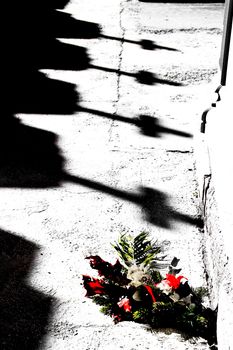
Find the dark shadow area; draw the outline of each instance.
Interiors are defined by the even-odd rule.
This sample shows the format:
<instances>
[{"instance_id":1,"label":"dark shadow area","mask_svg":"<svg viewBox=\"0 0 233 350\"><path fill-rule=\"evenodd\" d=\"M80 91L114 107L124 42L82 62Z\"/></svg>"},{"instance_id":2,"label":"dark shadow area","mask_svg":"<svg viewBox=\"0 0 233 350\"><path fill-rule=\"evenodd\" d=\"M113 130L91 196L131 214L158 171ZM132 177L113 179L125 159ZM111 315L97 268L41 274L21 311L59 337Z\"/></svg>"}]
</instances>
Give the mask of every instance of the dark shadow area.
<instances>
[{"instance_id":1,"label":"dark shadow area","mask_svg":"<svg viewBox=\"0 0 233 350\"><path fill-rule=\"evenodd\" d=\"M200 227L203 227L203 222L201 218L197 217L196 218L179 212L175 210L168 204L168 200L167 196L163 193L157 190L151 188L145 187L140 187L138 193L130 192L125 191L110 187L101 183L84 178L67 174L64 174L64 180L69 182L84 186L97 191L134 203L141 206L143 215L145 215L145 219L149 222L157 226L165 228L170 229L172 228L171 221L178 221L193 225Z\"/></svg>"},{"instance_id":2,"label":"dark shadow area","mask_svg":"<svg viewBox=\"0 0 233 350\"><path fill-rule=\"evenodd\" d=\"M159 78L154 74L150 72L144 71L139 71L139 72L135 74L135 77L138 82L142 84L151 85L159 84L164 85L179 86L183 86L184 84L182 83L170 80L162 79Z\"/></svg>"},{"instance_id":3,"label":"dark shadow area","mask_svg":"<svg viewBox=\"0 0 233 350\"><path fill-rule=\"evenodd\" d=\"M53 133L22 124L14 115L18 113L43 114L72 114L76 112L79 98L74 84L50 78L38 69L48 69L75 70L86 69L90 62L86 49L60 42L56 37L95 37L99 35L100 30L97 24L81 21L77 21L67 14L58 11L55 9L63 9L68 2L67 0L42 0L36 3L30 0L14 1L2 3L2 13L6 16L4 36L2 42L2 102L0 112L0 186L30 188L41 188L55 186L59 186L63 169L63 161L56 143L58 138Z\"/></svg>"},{"instance_id":4,"label":"dark shadow area","mask_svg":"<svg viewBox=\"0 0 233 350\"><path fill-rule=\"evenodd\" d=\"M141 131L144 135L152 137L161 137L160 133L165 133L174 135L182 137L192 137L193 135L189 133L165 127L159 125L159 120L158 118L154 118L150 116L144 115L140 115L138 121L138 125L141 129Z\"/></svg>"},{"instance_id":5,"label":"dark shadow area","mask_svg":"<svg viewBox=\"0 0 233 350\"><path fill-rule=\"evenodd\" d=\"M40 50L34 50L35 56L34 61L38 68L43 69L68 70L75 70L75 71L87 69L90 61L88 57L86 48L79 47L74 45L64 43L57 40L48 40L46 49L43 53L37 52Z\"/></svg>"},{"instance_id":6,"label":"dark shadow area","mask_svg":"<svg viewBox=\"0 0 233 350\"><path fill-rule=\"evenodd\" d=\"M182 83L164 79L159 79L161 78L156 77L156 75L150 72L144 71L139 71L135 73L131 73L111 68L98 66L90 64L89 68L107 72L113 73L130 77L135 78L137 82L147 85L164 84L174 86L183 86L183 84Z\"/></svg>"},{"instance_id":7,"label":"dark shadow area","mask_svg":"<svg viewBox=\"0 0 233 350\"><path fill-rule=\"evenodd\" d=\"M67 4L68 4L70 0L50 0L48 5L48 1L46 0L41 0L40 2L43 7L45 3L47 7L49 7L53 9L54 8L63 10ZM29 4L30 2L30 0L26 0L28 1Z\"/></svg>"},{"instance_id":8,"label":"dark shadow area","mask_svg":"<svg viewBox=\"0 0 233 350\"><path fill-rule=\"evenodd\" d=\"M15 118L8 118L8 123L5 123L4 128L0 128L0 187L42 188L54 186L59 186L62 177L63 165L63 159L56 144L57 140L57 136L51 132L39 129L22 124Z\"/></svg>"},{"instance_id":9,"label":"dark shadow area","mask_svg":"<svg viewBox=\"0 0 233 350\"><path fill-rule=\"evenodd\" d=\"M181 51L173 48L157 45L154 41L146 39L144 39L137 41L123 38L111 36L100 34L100 37L104 39L113 40L118 41L122 43L127 43L139 45L142 48L146 50L159 50L157 49L163 50L165 50L179 52Z\"/></svg>"},{"instance_id":10,"label":"dark shadow area","mask_svg":"<svg viewBox=\"0 0 233 350\"><path fill-rule=\"evenodd\" d=\"M35 350L39 348L46 332L46 330L52 310L52 305L55 300L27 285L26 280L31 271L36 253L38 253L39 247L32 243L11 233L0 230L0 320L0 346L1 350Z\"/></svg>"},{"instance_id":11,"label":"dark shadow area","mask_svg":"<svg viewBox=\"0 0 233 350\"><path fill-rule=\"evenodd\" d=\"M68 14L61 12L55 9L63 9L68 2L59 0L47 1L43 0L38 3L27 0L18 1L14 0L13 1L4 3L2 11L6 16L4 36L2 43L2 71L3 103L0 123L6 118L14 113L53 114L71 114L75 112L78 101L78 95L75 85L66 82L48 78L46 74L39 72L39 69L70 70L82 70L87 68L90 62L86 49L81 47L63 43L56 38L79 38L83 37L87 38L99 36L100 30L98 24L81 21L77 21Z\"/></svg>"},{"instance_id":12,"label":"dark shadow area","mask_svg":"<svg viewBox=\"0 0 233 350\"><path fill-rule=\"evenodd\" d=\"M27 73L18 71L16 75L12 76L10 81L8 81L9 86L5 89L5 93L9 92L3 102L5 113L0 118L1 129L6 121L7 115L11 115L17 113L46 114L65 114L72 115L77 109L78 96L74 88L74 85L70 83L61 81L54 79L48 79L46 75L35 70L31 70L31 73L27 69ZM17 81L15 79L17 75Z\"/></svg>"},{"instance_id":13,"label":"dark shadow area","mask_svg":"<svg viewBox=\"0 0 233 350\"><path fill-rule=\"evenodd\" d=\"M54 37L63 38L67 38L80 39L78 38L89 39L96 38L100 37L101 32L101 28L98 24L77 19L73 18L70 14L58 11L54 11L44 18L44 22L45 20L47 25L52 22L53 26L50 30ZM62 22L62 27L61 25Z\"/></svg>"},{"instance_id":14,"label":"dark shadow area","mask_svg":"<svg viewBox=\"0 0 233 350\"><path fill-rule=\"evenodd\" d=\"M151 116L143 115L139 116L139 118L132 118L121 116L117 114L113 114L97 110L86 108L79 107L77 111L84 112L90 114L96 115L102 117L117 121L123 122L125 123L132 124L139 127L142 134L146 136L155 137L161 137L160 133L166 133L171 134L182 137L191 137L193 136L189 133L188 133L173 129L164 127L159 125L159 119Z\"/></svg>"},{"instance_id":15,"label":"dark shadow area","mask_svg":"<svg viewBox=\"0 0 233 350\"><path fill-rule=\"evenodd\" d=\"M157 44L150 40L146 39L143 39L139 41L139 43L143 49L148 50L165 50L169 51L180 52L180 50L179 50L165 46L162 46Z\"/></svg>"}]
</instances>

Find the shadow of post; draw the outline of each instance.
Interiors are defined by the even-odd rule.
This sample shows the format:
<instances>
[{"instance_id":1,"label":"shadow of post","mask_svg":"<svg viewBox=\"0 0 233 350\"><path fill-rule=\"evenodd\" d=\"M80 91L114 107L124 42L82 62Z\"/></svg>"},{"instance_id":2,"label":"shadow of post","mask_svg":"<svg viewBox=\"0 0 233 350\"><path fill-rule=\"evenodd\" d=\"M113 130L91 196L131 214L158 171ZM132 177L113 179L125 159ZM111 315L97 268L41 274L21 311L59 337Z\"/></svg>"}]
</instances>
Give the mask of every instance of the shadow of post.
<instances>
[{"instance_id":1,"label":"shadow of post","mask_svg":"<svg viewBox=\"0 0 233 350\"><path fill-rule=\"evenodd\" d=\"M64 174L64 181L73 183L90 188L92 189L115 197L141 206L146 221L156 226L165 228L170 229L172 228L171 222L174 221L182 222L202 228L203 224L202 220L199 216L195 217L185 214L179 212L174 209L170 206L168 202L168 198L165 194L160 191L151 188L145 187L139 187L139 192L129 192L119 189L114 188L95 181L89 180L88 179L68 174Z\"/></svg>"},{"instance_id":2,"label":"shadow of post","mask_svg":"<svg viewBox=\"0 0 233 350\"><path fill-rule=\"evenodd\" d=\"M21 349L28 350L37 350L41 344L46 333L46 329L52 312L52 305L56 300L36 290L27 284L26 279L33 267L33 263L35 256L39 249L36 245L14 234L4 231L0 229L0 311L0 348L3 350L17 350Z\"/></svg>"},{"instance_id":3,"label":"shadow of post","mask_svg":"<svg viewBox=\"0 0 233 350\"><path fill-rule=\"evenodd\" d=\"M162 133L166 133L171 134L182 137L192 137L193 135L189 133L174 129L161 126L158 118L153 117L148 115L140 115L139 117L131 118L119 115L114 113L110 113L98 110L83 107L79 106L78 111L94 115L112 120L135 125L140 129L141 133L146 136L153 137L160 137Z\"/></svg>"},{"instance_id":4,"label":"shadow of post","mask_svg":"<svg viewBox=\"0 0 233 350\"><path fill-rule=\"evenodd\" d=\"M153 41L148 39L144 39L137 41L124 38L111 36L100 33L99 36L101 38L109 40L118 41L122 43L128 43L138 45L143 49L152 51L153 50L165 50L170 51L179 52L181 51L174 48L163 46L157 44Z\"/></svg>"},{"instance_id":5,"label":"shadow of post","mask_svg":"<svg viewBox=\"0 0 233 350\"><path fill-rule=\"evenodd\" d=\"M89 64L88 68L116 74L130 77L135 78L137 82L138 82L145 85L151 85L160 84L165 85L163 84L174 86L183 86L184 84L180 82L176 82L176 81L158 78L154 73L147 71L141 70L137 72L133 73L124 71L117 69L99 66L91 64Z\"/></svg>"}]
</instances>

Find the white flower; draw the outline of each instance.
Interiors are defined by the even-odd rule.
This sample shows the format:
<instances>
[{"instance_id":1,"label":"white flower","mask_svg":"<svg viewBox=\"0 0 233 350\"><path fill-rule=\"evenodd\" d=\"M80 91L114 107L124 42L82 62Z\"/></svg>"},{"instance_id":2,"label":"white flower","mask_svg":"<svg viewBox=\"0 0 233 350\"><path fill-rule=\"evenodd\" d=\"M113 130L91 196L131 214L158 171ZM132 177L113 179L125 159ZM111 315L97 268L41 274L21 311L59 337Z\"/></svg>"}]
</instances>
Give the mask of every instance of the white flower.
<instances>
[{"instance_id":1,"label":"white flower","mask_svg":"<svg viewBox=\"0 0 233 350\"><path fill-rule=\"evenodd\" d=\"M161 282L156 285L156 287L160 289L161 291L167 295L171 293L172 292L172 288L171 286L167 280L162 280Z\"/></svg>"},{"instance_id":2,"label":"white flower","mask_svg":"<svg viewBox=\"0 0 233 350\"><path fill-rule=\"evenodd\" d=\"M142 263L140 266L136 265L133 265L128 269L127 278L132 281L129 283L133 286L137 287L143 284L149 277L146 273L147 270L146 269Z\"/></svg>"}]
</instances>

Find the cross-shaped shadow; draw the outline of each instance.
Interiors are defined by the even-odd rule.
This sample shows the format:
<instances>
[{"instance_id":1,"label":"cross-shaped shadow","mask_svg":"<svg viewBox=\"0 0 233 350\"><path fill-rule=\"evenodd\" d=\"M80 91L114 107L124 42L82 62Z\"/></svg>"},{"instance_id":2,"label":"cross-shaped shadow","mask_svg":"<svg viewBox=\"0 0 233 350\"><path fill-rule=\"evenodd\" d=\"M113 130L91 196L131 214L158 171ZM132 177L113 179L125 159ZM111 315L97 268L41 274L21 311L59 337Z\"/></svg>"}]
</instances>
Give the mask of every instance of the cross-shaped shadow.
<instances>
[{"instance_id":1,"label":"cross-shaped shadow","mask_svg":"<svg viewBox=\"0 0 233 350\"><path fill-rule=\"evenodd\" d=\"M80 177L68 174L64 174L64 181L74 183L103 193L108 194L117 198L134 203L141 206L143 215L145 215L145 220L157 226L165 228L170 229L172 228L171 221L177 221L182 222L200 227L203 227L202 219L198 216L194 217L177 211L170 206L168 202L168 198L165 194L160 191L147 187L139 187L138 192L130 192L114 188L110 186L95 181Z\"/></svg>"},{"instance_id":2,"label":"cross-shaped shadow","mask_svg":"<svg viewBox=\"0 0 233 350\"><path fill-rule=\"evenodd\" d=\"M145 115L141 115L138 117L131 118L123 116L113 113L113 114L102 111L97 110L88 108L86 108L79 106L78 111L98 116L125 123L132 124L140 128L141 133L145 135L145 136L156 137L160 137L162 133L166 133L171 134L182 137L192 137L192 134L174 129L161 126L158 118L157 118L150 116Z\"/></svg>"},{"instance_id":3,"label":"cross-shaped shadow","mask_svg":"<svg viewBox=\"0 0 233 350\"><path fill-rule=\"evenodd\" d=\"M118 75L122 75L130 77L135 78L137 82L147 85L164 84L174 86L182 86L185 84L178 82L174 81L165 79L162 79L156 76L154 73L142 70L135 73L132 73L116 69L106 67L96 66L98 65L89 64L89 68L116 74Z\"/></svg>"},{"instance_id":4,"label":"cross-shaped shadow","mask_svg":"<svg viewBox=\"0 0 233 350\"><path fill-rule=\"evenodd\" d=\"M122 43L127 43L139 45L142 48L146 50L164 50L171 51L180 52L180 51L174 48L163 46L157 44L153 41L148 39L142 39L138 41L129 39L111 36L100 33L99 37L105 39L111 40L118 41Z\"/></svg>"}]
</instances>

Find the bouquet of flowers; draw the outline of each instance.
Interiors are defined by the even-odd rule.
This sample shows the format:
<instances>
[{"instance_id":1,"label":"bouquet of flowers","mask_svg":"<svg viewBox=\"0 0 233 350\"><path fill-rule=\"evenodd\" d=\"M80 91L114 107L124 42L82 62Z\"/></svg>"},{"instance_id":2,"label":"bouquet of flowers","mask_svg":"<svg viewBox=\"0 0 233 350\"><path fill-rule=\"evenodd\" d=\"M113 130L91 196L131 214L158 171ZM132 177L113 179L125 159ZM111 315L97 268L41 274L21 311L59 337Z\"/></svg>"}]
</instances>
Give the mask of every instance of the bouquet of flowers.
<instances>
[{"instance_id":1,"label":"bouquet of flowers","mask_svg":"<svg viewBox=\"0 0 233 350\"><path fill-rule=\"evenodd\" d=\"M92 299L96 304L100 305L103 313L112 317L115 323L122 321L133 321L150 325L154 329L168 328L177 330L190 337L204 337L212 347L216 342L216 310L212 310L203 306L202 299L204 292L203 288L194 289L189 285L187 277L180 275L181 269L177 268L179 259L173 258L170 264L165 264L165 256L162 255L163 249L163 244L159 245L157 241L153 243L149 238L148 233L143 232L134 238L125 234L121 235L117 243L112 245L118 253L119 258L114 265L105 261L98 255L87 257L92 268L98 271L98 278L83 275L83 285L87 292L86 296ZM161 272L166 266L168 269L166 276L162 276Z\"/></svg>"}]
</instances>

